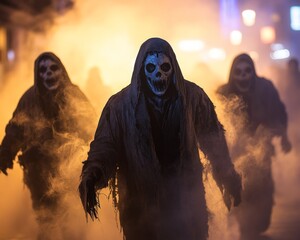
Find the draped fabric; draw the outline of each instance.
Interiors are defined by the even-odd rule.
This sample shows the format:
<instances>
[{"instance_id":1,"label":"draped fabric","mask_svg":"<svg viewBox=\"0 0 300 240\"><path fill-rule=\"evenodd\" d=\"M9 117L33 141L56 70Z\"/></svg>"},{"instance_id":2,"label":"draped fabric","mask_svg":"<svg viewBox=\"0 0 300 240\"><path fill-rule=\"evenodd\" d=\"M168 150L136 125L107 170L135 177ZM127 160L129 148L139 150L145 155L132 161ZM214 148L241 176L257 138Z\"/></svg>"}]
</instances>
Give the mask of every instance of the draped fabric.
<instances>
[{"instance_id":1,"label":"draped fabric","mask_svg":"<svg viewBox=\"0 0 300 240\"><path fill-rule=\"evenodd\" d=\"M45 223L54 223L56 215L61 207L61 199L64 197L61 192L53 187L53 181L57 180L61 172L60 166L70 160L71 155L84 145L88 145L92 138L94 130L96 126L96 115L92 107L85 96L76 85L72 84L64 67L60 60L53 53L47 52L42 54L36 59L34 69L34 85L27 90L21 98L5 130L5 135L1 144L0 151L0 163L1 169L12 168L14 160L18 154L18 161L23 170L24 176L24 182L30 191L33 208L38 213L37 219L42 226ZM44 87L39 78L38 70L38 65L41 60L47 58L52 60L63 69L63 76L59 88L53 91L48 90ZM51 232L41 230L42 239L51 239ZM42 217L38 214L43 212Z\"/></svg>"},{"instance_id":2,"label":"draped fabric","mask_svg":"<svg viewBox=\"0 0 300 240\"><path fill-rule=\"evenodd\" d=\"M241 226L240 227L242 237L258 238L256 234L264 232L270 225L271 216L273 204L274 187L274 183L272 175L272 157L276 154L272 143L272 139L277 136L282 138L283 142L287 141L287 115L285 107L279 96L278 92L270 80L257 76L253 61L248 54L239 54L233 61L230 72L228 83L220 87L217 91L220 95L229 118L234 127L236 137L235 141L231 143L232 147L230 150L233 161L238 167L242 174L243 178L242 204L234 211ZM239 92L235 85L234 71L237 64L243 61L249 63L252 67L254 73L249 91L245 92Z\"/></svg>"},{"instance_id":3,"label":"draped fabric","mask_svg":"<svg viewBox=\"0 0 300 240\"><path fill-rule=\"evenodd\" d=\"M214 176L220 188L226 188L233 194L238 194L240 189L240 180L234 169L229 156L222 125L218 121L212 102L200 87L184 79L172 48L165 40L153 37L142 44L136 59L130 85L125 88L110 98L102 113L94 139L91 143L87 161L85 161L82 172L82 183L88 180L95 183L100 188L110 185L114 194L116 207L120 213L120 221L126 240L149 239L206 239L208 235L208 216L205 199L202 178L202 166L198 154L199 147L211 161ZM164 100L164 109L161 114L154 107L146 87L143 63L147 55L152 52L162 52L170 58L173 68L173 82ZM90 213L96 213L97 203L90 209L86 209ZM84 201L85 196L82 190L81 195Z\"/></svg>"}]
</instances>

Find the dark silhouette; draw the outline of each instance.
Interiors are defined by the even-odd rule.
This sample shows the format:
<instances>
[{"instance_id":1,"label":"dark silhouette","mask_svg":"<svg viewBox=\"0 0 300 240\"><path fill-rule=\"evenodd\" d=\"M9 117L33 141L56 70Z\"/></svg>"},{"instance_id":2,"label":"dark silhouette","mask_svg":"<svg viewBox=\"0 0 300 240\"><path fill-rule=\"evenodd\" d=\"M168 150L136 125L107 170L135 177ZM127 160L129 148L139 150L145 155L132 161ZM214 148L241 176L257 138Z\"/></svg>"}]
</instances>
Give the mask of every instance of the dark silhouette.
<instances>
[{"instance_id":1,"label":"dark silhouette","mask_svg":"<svg viewBox=\"0 0 300 240\"><path fill-rule=\"evenodd\" d=\"M67 210L62 201L64 197L53 181L58 182L64 170L61 171L60 167L68 161L69 156L75 149L75 142L77 147L84 144L88 144L92 140L93 132L96 126L95 124L96 116L92 107L85 96L78 87L72 84L62 63L58 57L49 52L44 52L36 59L34 67L34 85L27 90L21 98L5 130L5 135L2 142L0 150L0 170L7 175L7 168L12 169L14 160L19 151L18 159L24 173L24 182L31 192L32 206L35 211L40 228L38 239L59 239L52 231L52 227L57 224L58 214ZM61 228L63 239L78 239L71 235L64 235L66 231Z\"/></svg>"},{"instance_id":2,"label":"dark silhouette","mask_svg":"<svg viewBox=\"0 0 300 240\"><path fill-rule=\"evenodd\" d=\"M104 106L107 101L112 94L112 92L110 88L104 84L100 74L100 70L97 66L93 66L89 71L88 77L86 82L85 91L91 103L94 107L96 110L96 112L100 114L103 109Z\"/></svg>"},{"instance_id":3,"label":"dark silhouette","mask_svg":"<svg viewBox=\"0 0 300 240\"><path fill-rule=\"evenodd\" d=\"M84 209L93 219L98 217L97 210L100 204L96 193L98 189L110 186L116 207L120 214L120 223L126 240L156 240L161 239L184 240L203 240L208 238L208 215L204 193L202 174L203 167L199 158L199 148L203 151L210 161L214 178L222 192L226 197L226 202L230 207L232 199L234 206L239 205L241 186L240 177L236 172L230 158L222 126L219 122L212 103L203 90L195 84L184 79L174 53L169 43L162 39L152 38L142 44L136 60L130 85L111 97L103 110L95 136L90 148L88 159L84 163L79 189Z\"/></svg>"},{"instance_id":4,"label":"dark silhouette","mask_svg":"<svg viewBox=\"0 0 300 240\"><path fill-rule=\"evenodd\" d=\"M297 121L300 117L297 110L300 102L300 76L299 63L297 59L296 58L292 58L288 60L287 65L282 85L283 90L282 88L283 99L286 104L288 113L291 121Z\"/></svg>"},{"instance_id":5,"label":"dark silhouette","mask_svg":"<svg viewBox=\"0 0 300 240\"><path fill-rule=\"evenodd\" d=\"M280 137L283 151L288 153L292 148L287 136L287 115L284 104L280 100L278 93L270 80L257 76L255 69L254 63L250 56L246 54L239 54L233 61L230 72L228 83L220 87L217 92L221 95L221 100L225 105L225 109L236 132L236 139L232 144L230 151L235 165L242 171L243 180L242 203L234 211L239 223L242 239L259 239L261 233L267 230L270 224L273 203L274 185L271 166L273 157L275 153L271 140L275 137Z\"/></svg>"}]
</instances>

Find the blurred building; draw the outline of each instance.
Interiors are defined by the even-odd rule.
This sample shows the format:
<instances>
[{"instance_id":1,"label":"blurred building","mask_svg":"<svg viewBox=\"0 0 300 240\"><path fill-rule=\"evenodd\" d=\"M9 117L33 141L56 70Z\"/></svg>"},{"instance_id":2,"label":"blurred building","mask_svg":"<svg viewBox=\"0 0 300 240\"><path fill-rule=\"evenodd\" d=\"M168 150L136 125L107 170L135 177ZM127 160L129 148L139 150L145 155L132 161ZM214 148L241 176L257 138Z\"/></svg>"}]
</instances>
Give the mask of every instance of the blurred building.
<instances>
[{"instance_id":1,"label":"blurred building","mask_svg":"<svg viewBox=\"0 0 300 240\"><path fill-rule=\"evenodd\" d=\"M252 53L260 62L269 64L284 61L288 58L293 56L300 57L300 0L266 0L262 1L258 0L219 0L220 12L220 21L221 37L224 41L226 46L233 50L233 55L243 51Z\"/></svg>"},{"instance_id":2,"label":"blurred building","mask_svg":"<svg viewBox=\"0 0 300 240\"><path fill-rule=\"evenodd\" d=\"M278 64L282 64L290 57L296 57L300 59L300 0L214 0L210 2L203 0L197 0L205 5L212 4L213 12L217 12L217 16L211 20L216 22L215 27L207 31L207 35L202 35L208 39L200 39L200 36L196 35L194 41L184 41L181 47L183 52L194 52L195 58L198 58L198 53L208 63L212 63L226 59L231 59L237 54L244 52L248 52L254 59L257 64L258 68L262 68L266 65ZM26 34L29 30L38 32L47 30L46 26L50 26L56 16L63 14L75 5L75 0L0 0L0 86L4 73L15 65L20 55L20 51L26 38ZM201 17L201 9L192 13L197 15L191 19L198 19L201 24L200 28L204 26L205 30L205 22ZM118 2L126 3L134 5L134 0L127 0ZM101 0L95 4L95 7L101 7ZM192 4L186 8L193 8ZM84 4L84 0L79 3ZM183 10L178 8L179 12ZM210 39L206 36L209 35Z\"/></svg>"},{"instance_id":3,"label":"blurred building","mask_svg":"<svg viewBox=\"0 0 300 240\"><path fill-rule=\"evenodd\" d=\"M73 4L74 4L72 0L21 0L23 1L15 0L0 0L0 87L3 82L5 73L14 67L18 59L19 51L22 45L22 41L26 36L26 32L31 31L45 31L45 25L53 20L58 14L62 14L66 11L72 8Z\"/></svg>"}]
</instances>

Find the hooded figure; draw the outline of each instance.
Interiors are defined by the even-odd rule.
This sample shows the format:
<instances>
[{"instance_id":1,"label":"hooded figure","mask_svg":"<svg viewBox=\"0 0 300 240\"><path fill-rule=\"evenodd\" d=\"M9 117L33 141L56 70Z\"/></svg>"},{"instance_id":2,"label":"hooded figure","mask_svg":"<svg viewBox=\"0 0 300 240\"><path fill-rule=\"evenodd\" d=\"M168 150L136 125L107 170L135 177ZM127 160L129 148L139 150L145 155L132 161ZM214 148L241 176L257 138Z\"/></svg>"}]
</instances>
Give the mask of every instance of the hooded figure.
<instances>
[{"instance_id":1,"label":"hooded figure","mask_svg":"<svg viewBox=\"0 0 300 240\"><path fill-rule=\"evenodd\" d=\"M58 239L47 230L43 229L42 225L55 222L55 215L61 207L61 193L52 186L53 181L59 178L60 172L60 167L68 160L70 152L75 151L78 146L88 144L92 140L93 132L96 126L96 115L92 107L85 96L78 87L72 84L62 63L58 57L48 51L40 55L36 60L34 66L34 85L28 89L20 99L11 119L7 125L5 130L5 134L0 149L0 170L7 175L7 168L13 168L13 160L20 151L19 161L24 173L24 182L31 192L32 205L37 214L37 219L41 225L39 239Z\"/></svg>"},{"instance_id":2,"label":"hooded figure","mask_svg":"<svg viewBox=\"0 0 300 240\"><path fill-rule=\"evenodd\" d=\"M188 239L203 240L208 238L208 217L202 175L203 167L200 162L198 149L201 149L210 160L214 176L220 189L233 199L235 205L239 205L241 185L240 178L236 172L229 156L223 129L217 118L212 102L200 87L184 79L173 51L169 43L162 39L152 38L142 44L135 63L130 85L110 98L103 110L94 139L91 143L87 161L84 162L79 190L85 211L91 215L92 219L97 218L97 207L99 207L96 191L109 185L115 200L115 207L119 210L121 226L126 240L147 240L170 239L179 240Z\"/></svg>"},{"instance_id":3,"label":"hooded figure","mask_svg":"<svg viewBox=\"0 0 300 240\"><path fill-rule=\"evenodd\" d=\"M243 181L242 203L234 212L239 222L242 239L258 239L259 234L265 231L269 227L273 203L274 185L272 174L271 162L275 152L271 141L275 137L280 137L283 151L286 152L290 151L291 145L287 136L287 116L284 104L280 100L278 93L271 81L257 76L253 61L249 55L245 54L240 54L233 60L228 83L220 87L217 91L220 95L228 115L236 133L236 141L232 143L232 147L230 152L234 162L242 173Z\"/></svg>"},{"instance_id":4,"label":"hooded figure","mask_svg":"<svg viewBox=\"0 0 300 240\"><path fill-rule=\"evenodd\" d=\"M295 111L298 107L300 100L300 76L299 63L297 58L293 58L289 59L286 65L286 70L281 83L282 96L287 108L288 116L289 114L289 118L293 123L294 121L297 129L298 122L300 118L300 116L299 111Z\"/></svg>"}]
</instances>

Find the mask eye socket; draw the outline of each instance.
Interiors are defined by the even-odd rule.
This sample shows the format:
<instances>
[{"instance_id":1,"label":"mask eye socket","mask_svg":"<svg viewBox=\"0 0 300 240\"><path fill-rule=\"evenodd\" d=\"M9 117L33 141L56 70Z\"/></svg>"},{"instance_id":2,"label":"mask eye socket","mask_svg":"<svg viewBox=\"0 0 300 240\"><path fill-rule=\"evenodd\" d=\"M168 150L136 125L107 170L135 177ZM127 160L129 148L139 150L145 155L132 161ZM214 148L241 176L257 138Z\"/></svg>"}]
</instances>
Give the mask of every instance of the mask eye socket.
<instances>
[{"instance_id":1,"label":"mask eye socket","mask_svg":"<svg viewBox=\"0 0 300 240\"><path fill-rule=\"evenodd\" d=\"M45 66L41 66L39 69L40 73L45 73L47 68Z\"/></svg>"},{"instance_id":2,"label":"mask eye socket","mask_svg":"<svg viewBox=\"0 0 300 240\"><path fill-rule=\"evenodd\" d=\"M161 65L161 69L165 72L167 72L171 69L171 65L168 63L164 63Z\"/></svg>"},{"instance_id":3,"label":"mask eye socket","mask_svg":"<svg viewBox=\"0 0 300 240\"><path fill-rule=\"evenodd\" d=\"M246 73L248 74L252 72L252 69L249 67L248 66L245 70Z\"/></svg>"},{"instance_id":4,"label":"mask eye socket","mask_svg":"<svg viewBox=\"0 0 300 240\"><path fill-rule=\"evenodd\" d=\"M241 75L242 71L241 69L237 68L234 70L235 75Z\"/></svg>"},{"instance_id":5,"label":"mask eye socket","mask_svg":"<svg viewBox=\"0 0 300 240\"><path fill-rule=\"evenodd\" d=\"M152 73L155 69L156 68L154 64L150 63L149 62L146 66L146 68L147 72Z\"/></svg>"},{"instance_id":6,"label":"mask eye socket","mask_svg":"<svg viewBox=\"0 0 300 240\"><path fill-rule=\"evenodd\" d=\"M55 64L53 65L49 68L53 71L57 71L59 67L57 67L59 66Z\"/></svg>"}]
</instances>

